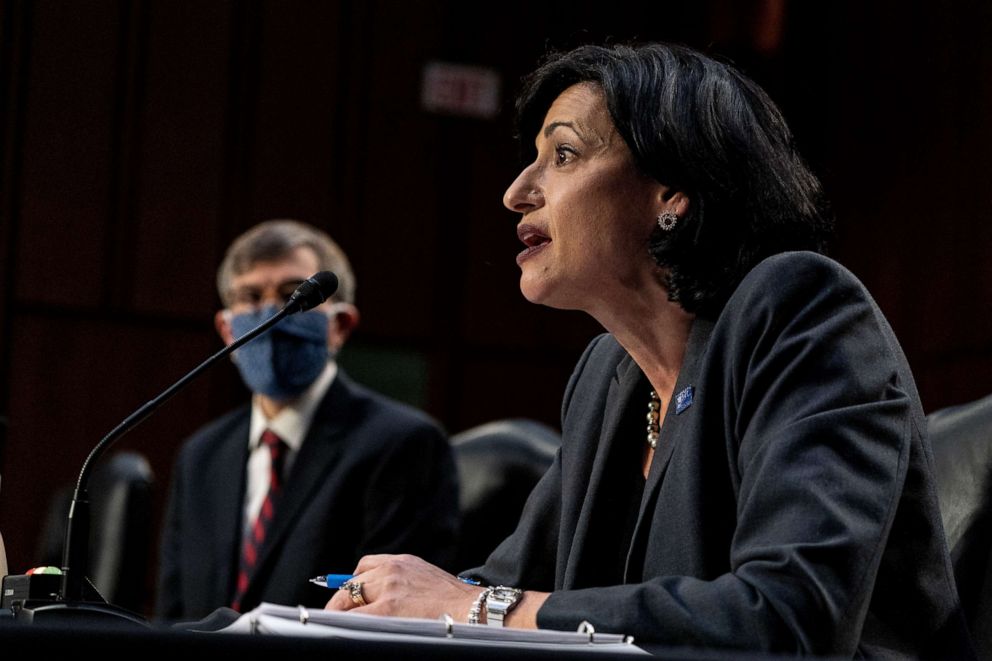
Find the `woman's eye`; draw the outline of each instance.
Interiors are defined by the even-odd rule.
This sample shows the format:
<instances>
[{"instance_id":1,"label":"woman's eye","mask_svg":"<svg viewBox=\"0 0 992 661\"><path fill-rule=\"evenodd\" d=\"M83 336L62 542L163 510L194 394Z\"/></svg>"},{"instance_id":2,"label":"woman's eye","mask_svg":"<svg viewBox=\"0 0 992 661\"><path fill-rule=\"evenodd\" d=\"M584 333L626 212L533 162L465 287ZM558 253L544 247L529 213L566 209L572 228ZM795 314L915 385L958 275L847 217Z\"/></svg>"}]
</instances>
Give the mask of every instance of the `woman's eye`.
<instances>
[{"instance_id":1,"label":"woman's eye","mask_svg":"<svg viewBox=\"0 0 992 661\"><path fill-rule=\"evenodd\" d=\"M570 147L563 145L558 145L555 150L555 165L562 166L570 162L575 153Z\"/></svg>"}]
</instances>

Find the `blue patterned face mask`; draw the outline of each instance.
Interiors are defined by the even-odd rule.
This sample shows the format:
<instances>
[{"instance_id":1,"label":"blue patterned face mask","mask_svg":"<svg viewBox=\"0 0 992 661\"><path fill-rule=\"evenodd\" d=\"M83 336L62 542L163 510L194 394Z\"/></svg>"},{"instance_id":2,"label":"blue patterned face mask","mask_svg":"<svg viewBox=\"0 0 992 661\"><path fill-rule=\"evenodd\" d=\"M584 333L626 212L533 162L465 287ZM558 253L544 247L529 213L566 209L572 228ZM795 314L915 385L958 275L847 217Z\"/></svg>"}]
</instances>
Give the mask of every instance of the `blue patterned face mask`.
<instances>
[{"instance_id":1,"label":"blue patterned face mask","mask_svg":"<svg viewBox=\"0 0 992 661\"><path fill-rule=\"evenodd\" d=\"M316 380L326 365L329 355L327 342L329 318L321 311L314 310L286 317L274 327L235 351L235 362L246 385L251 391L281 401L292 399L301 394ZM279 310L274 306L267 306L254 311L236 315L230 318L231 330L235 338L242 336L271 317Z\"/></svg>"}]
</instances>

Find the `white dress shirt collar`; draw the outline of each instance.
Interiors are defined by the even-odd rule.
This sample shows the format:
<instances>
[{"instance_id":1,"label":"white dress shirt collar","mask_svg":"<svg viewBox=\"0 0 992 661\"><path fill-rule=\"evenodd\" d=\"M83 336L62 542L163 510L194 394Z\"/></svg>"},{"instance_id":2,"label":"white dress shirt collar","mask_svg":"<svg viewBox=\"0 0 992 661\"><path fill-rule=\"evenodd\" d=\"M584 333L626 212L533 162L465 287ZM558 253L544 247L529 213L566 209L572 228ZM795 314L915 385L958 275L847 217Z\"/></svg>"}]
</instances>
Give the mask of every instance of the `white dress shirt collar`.
<instances>
[{"instance_id":1,"label":"white dress shirt collar","mask_svg":"<svg viewBox=\"0 0 992 661\"><path fill-rule=\"evenodd\" d=\"M317 409L334 381L338 370L335 361L329 361L322 373L308 389L295 401L283 409L271 420L267 419L258 402L253 398L249 432L248 462L245 468L246 478L246 487L243 508L243 533L247 534L256 518L269 489L271 455L267 448L261 446L261 437L266 428L270 429L289 446L284 456L284 464L281 473L284 479L291 474L292 467L308 432Z\"/></svg>"},{"instance_id":2,"label":"white dress shirt collar","mask_svg":"<svg viewBox=\"0 0 992 661\"><path fill-rule=\"evenodd\" d=\"M337 371L336 362L329 360L323 371L314 382L299 398L284 408L273 419L267 419L257 400L257 396L253 397L249 437L249 453L257 448L263 432L268 428L289 446L290 454L298 452L309 429L317 408L336 377Z\"/></svg>"}]
</instances>

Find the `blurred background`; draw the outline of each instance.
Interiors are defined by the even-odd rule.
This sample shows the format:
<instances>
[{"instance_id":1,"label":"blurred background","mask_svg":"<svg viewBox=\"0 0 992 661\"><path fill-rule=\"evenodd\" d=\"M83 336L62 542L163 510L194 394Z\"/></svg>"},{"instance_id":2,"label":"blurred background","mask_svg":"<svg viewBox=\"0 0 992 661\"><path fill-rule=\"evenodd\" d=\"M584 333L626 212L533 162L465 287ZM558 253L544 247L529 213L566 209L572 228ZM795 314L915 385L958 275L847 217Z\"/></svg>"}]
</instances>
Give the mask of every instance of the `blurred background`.
<instances>
[{"instance_id":1,"label":"blurred background","mask_svg":"<svg viewBox=\"0 0 992 661\"><path fill-rule=\"evenodd\" d=\"M355 379L427 410L453 433L496 418L528 417L557 426L561 393L581 349L600 329L584 315L530 306L517 290L515 216L501 206L501 195L519 168L510 112L520 79L551 49L637 39L681 42L733 61L766 88L781 107L834 204L838 230L831 254L857 274L874 294L904 344L927 411L992 393L992 53L992 4L986 0L895 2L766 0L478 2L219 0L0 0L0 522L13 574L37 564L37 537L52 494L74 480L89 449L119 421L222 346L213 329L215 269L229 240L260 220L290 216L326 229L352 257L363 323L340 359ZM117 445L146 454L156 475L155 530L178 444L198 426L247 399L234 368L221 364Z\"/></svg>"}]
</instances>

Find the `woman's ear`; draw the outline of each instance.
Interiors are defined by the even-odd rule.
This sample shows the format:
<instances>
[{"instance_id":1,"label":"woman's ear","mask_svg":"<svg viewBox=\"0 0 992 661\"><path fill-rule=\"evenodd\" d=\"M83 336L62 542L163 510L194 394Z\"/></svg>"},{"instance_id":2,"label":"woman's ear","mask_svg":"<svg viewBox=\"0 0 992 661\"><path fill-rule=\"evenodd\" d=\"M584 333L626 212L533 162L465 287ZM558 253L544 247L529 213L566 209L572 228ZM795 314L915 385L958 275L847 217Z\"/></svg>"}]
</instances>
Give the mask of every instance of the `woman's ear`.
<instances>
[{"instance_id":1,"label":"woman's ear","mask_svg":"<svg viewBox=\"0 0 992 661\"><path fill-rule=\"evenodd\" d=\"M659 214L663 212L672 212L681 218L685 215L689 208L689 198L682 191L666 186L660 185L660 189L657 197L657 210Z\"/></svg>"}]
</instances>

